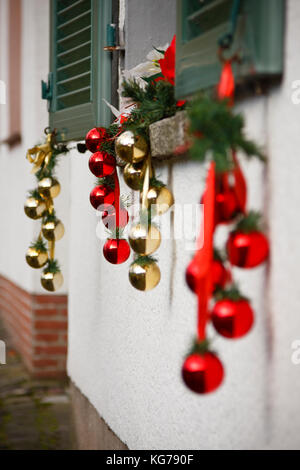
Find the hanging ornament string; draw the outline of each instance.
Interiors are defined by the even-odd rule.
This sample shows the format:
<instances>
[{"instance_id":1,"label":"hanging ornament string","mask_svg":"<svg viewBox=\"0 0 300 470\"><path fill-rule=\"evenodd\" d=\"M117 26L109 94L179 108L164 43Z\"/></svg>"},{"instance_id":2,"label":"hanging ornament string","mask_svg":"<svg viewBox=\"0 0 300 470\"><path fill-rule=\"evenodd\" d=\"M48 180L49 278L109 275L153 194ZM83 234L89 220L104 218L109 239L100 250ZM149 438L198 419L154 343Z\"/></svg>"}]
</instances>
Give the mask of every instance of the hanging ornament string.
<instances>
[{"instance_id":1,"label":"hanging ornament string","mask_svg":"<svg viewBox=\"0 0 300 470\"><path fill-rule=\"evenodd\" d=\"M251 330L254 319L254 314L249 301L232 282L232 274L226 264L225 257L213 248L214 231L221 224L231 224L237 219L238 223L228 237L226 249L230 264L242 268L253 268L266 260L268 255L268 241L259 228L259 214L252 211L247 213L246 208L247 192L246 181L237 159L237 148L242 148L247 155L256 155L264 162L264 157L254 143L246 140L242 132L243 121L240 116L235 117L230 111L234 102L235 82L231 64L238 59L237 54L229 59L223 59L223 51L226 47L222 45L220 51L220 58L223 65L217 89L217 102L209 101L196 102L190 114L194 142L191 148L192 152L199 151L202 162L210 154L213 158L208 173L205 191L202 200L204 211L203 222L197 244L196 252L186 271L186 280L188 285L197 296L198 306L197 338L182 367L182 376L185 383L190 390L201 394L211 392L218 388L223 381L224 371L221 361L211 350L206 334L207 323L211 321L216 331L225 338L240 338ZM215 116L214 127L217 130L219 124L221 137L227 134L229 144L224 145L221 152L217 132L215 138L206 135L206 131L210 131L211 115ZM232 139L232 132L238 129L240 133L239 138ZM209 304L214 296L215 303L209 314ZM228 42L232 42L232 38L227 37ZM211 113L214 106L215 113ZM222 142L227 141L223 137Z\"/></svg>"},{"instance_id":2,"label":"hanging ornament string","mask_svg":"<svg viewBox=\"0 0 300 470\"><path fill-rule=\"evenodd\" d=\"M63 283L63 277L58 262L55 258L55 243L63 237L64 233L64 227L61 221L57 219L54 209L54 204L53 199L59 195L60 191L60 184L54 176L54 172L56 165L58 156L68 152L68 148L65 145L56 143L56 130L51 132L49 128L45 129L46 139L45 144L37 145L27 151L26 158L33 165L31 173L35 174L37 181L37 188L31 191L24 207L25 214L30 218L36 220L41 218L41 229L37 238L30 246L26 254L26 262L33 268L37 269L44 268L41 278L41 284L43 288L51 292L55 291L61 287Z\"/></svg>"},{"instance_id":3,"label":"hanging ornament string","mask_svg":"<svg viewBox=\"0 0 300 470\"><path fill-rule=\"evenodd\" d=\"M197 249L194 260L200 268L198 273L197 286L198 308L198 340L202 341L206 339L206 326L208 318L208 302L212 292L212 273L213 249L214 215L215 172L215 165L212 161L207 177L206 188L203 199L203 205L204 209L202 226L201 230L202 232L199 237L197 245Z\"/></svg>"},{"instance_id":4,"label":"hanging ornament string","mask_svg":"<svg viewBox=\"0 0 300 470\"><path fill-rule=\"evenodd\" d=\"M129 220L128 211L123 207L121 207L119 178L118 177L116 161L114 154L114 141L118 132L118 126L112 125L114 136L111 136L109 129L100 127L91 129L86 136L86 147L93 153L90 157L89 162L90 171L98 178L97 184L92 190L90 194L90 201L95 210L102 210L102 221L110 234L103 247L103 255L107 261L113 264L120 264L125 262L130 255L130 247L126 240L122 238L123 231Z\"/></svg>"}]
</instances>

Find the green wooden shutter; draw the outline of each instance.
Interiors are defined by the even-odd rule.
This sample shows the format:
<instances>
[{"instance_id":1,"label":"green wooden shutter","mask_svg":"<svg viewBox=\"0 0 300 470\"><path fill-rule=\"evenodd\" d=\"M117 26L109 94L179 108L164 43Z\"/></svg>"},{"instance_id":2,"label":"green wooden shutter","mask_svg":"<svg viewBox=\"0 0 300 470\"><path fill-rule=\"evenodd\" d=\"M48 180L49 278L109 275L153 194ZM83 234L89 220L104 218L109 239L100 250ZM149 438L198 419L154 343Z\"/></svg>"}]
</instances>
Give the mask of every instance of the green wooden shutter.
<instances>
[{"instance_id":1,"label":"green wooden shutter","mask_svg":"<svg viewBox=\"0 0 300 470\"><path fill-rule=\"evenodd\" d=\"M221 68L217 55L219 38L230 30L230 17L233 4L233 0L177 0L177 40L176 63L176 96L180 98L217 84L220 74ZM284 0L242 0L239 12L234 42L228 54L234 51L241 50L242 63L234 66L234 72L237 80L243 80L250 77L258 77L277 76L282 73L283 63L283 37L285 4Z\"/></svg>"},{"instance_id":2,"label":"green wooden shutter","mask_svg":"<svg viewBox=\"0 0 300 470\"><path fill-rule=\"evenodd\" d=\"M52 83L52 95L50 103L49 126L58 129L61 140L81 139L85 136L88 130L97 125L108 125L110 118L110 111L103 102L101 98L111 99L111 61L110 54L104 51L106 36L106 25L111 22L111 0L51 0L51 18L50 31L51 35L50 66L50 75Z\"/></svg>"}]
</instances>

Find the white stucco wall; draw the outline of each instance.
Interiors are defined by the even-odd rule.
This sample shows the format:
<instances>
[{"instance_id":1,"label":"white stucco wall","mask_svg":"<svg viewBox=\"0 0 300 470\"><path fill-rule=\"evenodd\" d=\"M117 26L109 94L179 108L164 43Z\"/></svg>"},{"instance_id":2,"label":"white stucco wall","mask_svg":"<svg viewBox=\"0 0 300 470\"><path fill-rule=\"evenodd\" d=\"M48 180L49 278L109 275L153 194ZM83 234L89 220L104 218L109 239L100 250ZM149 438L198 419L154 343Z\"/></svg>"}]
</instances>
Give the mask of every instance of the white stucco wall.
<instances>
[{"instance_id":1,"label":"white stucco wall","mask_svg":"<svg viewBox=\"0 0 300 470\"><path fill-rule=\"evenodd\" d=\"M31 166L25 158L27 149L42 141L44 137L43 131L48 124L48 117L46 101L41 100L41 79L46 80L49 69L49 0L22 0L22 51L21 102L22 144L10 150L7 145L0 145L0 163L1 215L0 273L7 277L23 288L31 292L45 292L40 285L41 270L34 271L25 263L25 253L31 241L37 237L41 226L38 221L34 222L27 218L24 213L23 207L26 197L27 191L35 187L35 177L30 174ZM67 254L68 240L68 212L70 187L68 182L69 164L69 156L61 158L57 174L62 186L61 194L55 201L57 215L63 220L66 230L65 237L57 243L57 255L59 259L65 280L61 293L67 292L68 274ZM8 85L8 29L7 16L9 0L0 0L0 80L4 80ZM5 105L0 104L0 140L8 137L9 102Z\"/></svg>"}]
</instances>

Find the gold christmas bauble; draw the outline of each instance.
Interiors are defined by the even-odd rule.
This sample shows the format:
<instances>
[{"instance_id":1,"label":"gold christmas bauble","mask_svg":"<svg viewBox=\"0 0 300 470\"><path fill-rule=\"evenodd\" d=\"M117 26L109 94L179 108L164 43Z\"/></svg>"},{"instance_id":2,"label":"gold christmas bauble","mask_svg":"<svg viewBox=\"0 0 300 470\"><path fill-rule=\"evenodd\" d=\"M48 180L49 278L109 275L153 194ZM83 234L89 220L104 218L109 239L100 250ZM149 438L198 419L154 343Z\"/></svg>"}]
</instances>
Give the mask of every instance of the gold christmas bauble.
<instances>
[{"instance_id":1,"label":"gold christmas bauble","mask_svg":"<svg viewBox=\"0 0 300 470\"><path fill-rule=\"evenodd\" d=\"M36 198L34 197L29 197L26 201L24 207L25 214L30 218L35 220L41 218L45 212L46 210L46 205L44 201Z\"/></svg>"},{"instance_id":2,"label":"gold christmas bauble","mask_svg":"<svg viewBox=\"0 0 300 470\"><path fill-rule=\"evenodd\" d=\"M125 183L132 189L135 190L139 190L141 187L141 183L142 183L145 171L144 170L144 165L143 163L133 164L129 163L125 166L123 174Z\"/></svg>"},{"instance_id":3,"label":"gold christmas bauble","mask_svg":"<svg viewBox=\"0 0 300 470\"><path fill-rule=\"evenodd\" d=\"M57 180L51 177L46 177L39 181L38 186L38 190L41 196L45 198L46 199L50 198L52 199L58 196L60 192L61 189L60 184Z\"/></svg>"},{"instance_id":4,"label":"gold christmas bauble","mask_svg":"<svg viewBox=\"0 0 300 470\"><path fill-rule=\"evenodd\" d=\"M148 192L147 194L147 198L148 206L155 205L156 212L154 212L158 215L161 215L168 211L170 208L174 203L174 199L173 195L169 189L165 187L151 187Z\"/></svg>"},{"instance_id":5,"label":"gold christmas bauble","mask_svg":"<svg viewBox=\"0 0 300 470\"><path fill-rule=\"evenodd\" d=\"M151 225L148 227L142 224L137 224L131 228L129 236L129 241L132 248L135 252L141 255L149 255L156 251L159 247L161 242L161 235L159 230L153 225Z\"/></svg>"},{"instance_id":6,"label":"gold christmas bauble","mask_svg":"<svg viewBox=\"0 0 300 470\"><path fill-rule=\"evenodd\" d=\"M146 141L143 137L135 135L132 131L126 131L120 134L116 140L115 148L117 156L123 160L129 163L137 163L142 161L146 156L148 152L148 146Z\"/></svg>"},{"instance_id":7,"label":"gold christmas bauble","mask_svg":"<svg viewBox=\"0 0 300 470\"><path fill-rule=\"evenodd\" d=\"M27 250L26 255L26 260L29 266L36 269L42 268L47 262L48 260L48 256L47 252L42 252L35 248L31 247Z\"/></svg>"},{"instance_id":8,"label":"gold christmas bauble","mask_svg":"<svg viewBox=\"0 0 300 470\"><path fill-rule=\"evenodd\" d=\"M42 274L41 279L41 283L42 287L48 291L53 292L57 290L62 286L64 281L63 276L60 272L52 273L54 272L52 272L47 271Z\"/></svg>"},{"instance_id":9,"label":"gold christmas bauble","mask_svg":"<svg viewBox=\"0 0 300 470\"><path fill-rule=\"evenodd\" d=\"M147 291L153 289L159 283L161 275L160 270L158 266L155 262L151 262L143 265L137 263L133 263L130 267L129 272L129 279L132 286L139 290L143 291Z\"/></svg>"},{"instance_id":10,"label":"gold christmas bauble","mask_svg":"<svg viewBox=\"0 0 300 470\"><path fill-rule=\"evenodd\" d=\"M63 236L65 231L64 226L60 220L57 220L53 221L49 221L42 225L42 232L44 237L49 241L56 241L60 240Z\"/></svg>"}]
</instances>

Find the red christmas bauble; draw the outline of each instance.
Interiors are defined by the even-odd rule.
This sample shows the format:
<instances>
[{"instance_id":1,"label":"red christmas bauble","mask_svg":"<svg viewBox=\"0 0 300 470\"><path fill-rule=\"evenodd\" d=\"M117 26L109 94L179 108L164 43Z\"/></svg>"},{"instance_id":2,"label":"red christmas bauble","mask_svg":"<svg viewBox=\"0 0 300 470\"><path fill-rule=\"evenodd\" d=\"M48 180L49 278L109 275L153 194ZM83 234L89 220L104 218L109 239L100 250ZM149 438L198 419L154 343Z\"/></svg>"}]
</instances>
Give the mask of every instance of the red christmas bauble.
<instances>
[{"instance_id":1,"label":"red christmas bauble","mask_svg":"<svg viewBox=\"0 0 300 470\"><path fill-rule=\"evenodd\" d=\"M105 243L103 249L103 255L107 261L113 264L120 264L124 262L129 258L130 252L130 248L128 242L124 239L108 239Z\"/></svg>"},{"instance_id":2,"label":"red christmas bauble","mask_svg":"<svg viewBox=\"0 0 300 470\"><path fill-rule=\"evenodd\" d=\"M231 278L231 274L224 266L222 262L213 259L212 266L212 276L213 292L217 288L221 288L225 287L226 283L230 282ZM186 281L190 289L195 293L196 293L197 280L200 274L200 268L199 264L193 259L188 266L186 270Z\"/></svg>"},{"instance_id":3,"label":"red christmas bauble","mask_svg":"<svg viewBox=\"0 0 300 470\"><path fill-rule=\"evenodd\" d=\"M89 168L92 173L97 177L101 178L112 175L115 170L116 164L115 157L104 152L96 152L90 157L89 162Z\"/></svg>"},{"instance_id":4,"label":"red christmas bauble","mask_svg":"<svg viewBox=\"0 0 300 470\"><path fill-rule=\"evenodd\" d=\"M212 323L219 334L228 338L239 338L247 334L253 325L254 317L253 311L247 300L242 300L234 301L230 299L224 299L216 303L212 311L211 316Z\"/></svg>"},{"instance_id":5,"label":"red christmas bauble","mask_svg":"<svg viewBox=\"0 0 300 470\"><path fill-rule=\"evenodd\" d=\"M212 265L212 276L213 290L217 289L218 288L224 288L227 283L231 281L231 275L230 271L227 270L222 262L218 260L213 260Z\"/></svg>"},{"instance_id":6,"label":"red christmas bauble","mask_svg":"<svg viewBox=\"0 0 300 470\"><path fill-rule=\"evenodd\" d=\"M196 262L194 258L189 264L186 270L185 276L186 278L186 282L190 289L195 293L196 293L197 284L197 280L199 277L200 272L199 263Z\"/></svg>"},{"instance_id":7,"label":"red christmas bauble","mask_svg":"<svg viewBox=\"0 0 300 470\"><path fill-rule=\"evenodd\" d=\"M116 211L114 206L111 206L109 209L104 211L102 216L102 220L106 228L111 229L109 230L117 228L116 227ZM119 219L117 222L117 226L121 228L123 228L128 224L129 220L129 215L127 210L123 208L120 208L119 215Z\"/></svg>"},{"instance_id":8,"label":"red christmas bauble","mask_svg":"<svg viewBox=\"0 0 300 470\"><path fill-rule=\"evenodd\" d=\"M267 258L269 253L269 245L268 240L263 233L256 231L248 233L240 232L233 232L231 233L227 242L227 249L229 260L232 265L244 268L253 268L264 262Z\"/></svg>"},{"instance_id":9,"label":"red christmas bauble","mask_svg":"<svg viewBox=\"0 0 300 470\"><path fill-rule=\"evenodd\" d=\"M223 365L216 355L210 352L207 352L202 355L197 353L192 354L187 357L182 368L182 377L188 388L197 393L203 394L211 392L218 388L223 381L224 373Z\"/></svg>"},{"instance_id":10,"label":"red christmas bauble","mask_svg":"<svg viewBox=\"0 0 300 470\"><path fill-rule=\"evenodd\" d=\"M104 206L108 205L109 206L113 204L114 200L114 190L108 186L106 185L100 185L93 188L90 194L90 202L93 207L97 210L98 210L99 206Z\"/></svg>"},{"instance_id":11,"label":"red christmas bauble","mask_svg":"<svg viewBox=\"0 0 300 470\"><path fill-rule=\"evenodd\" d=\"M87 149L93 153L99 151L100 149L101 144L108 138L108 135L106 129L102 127L92 128L87 134L86 137L86 145Z\"/></svg>"}]
</instances>

